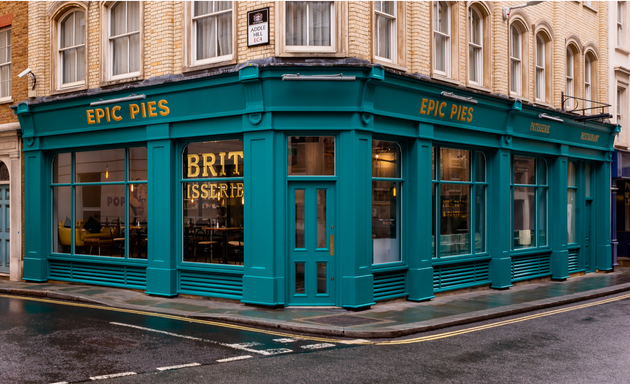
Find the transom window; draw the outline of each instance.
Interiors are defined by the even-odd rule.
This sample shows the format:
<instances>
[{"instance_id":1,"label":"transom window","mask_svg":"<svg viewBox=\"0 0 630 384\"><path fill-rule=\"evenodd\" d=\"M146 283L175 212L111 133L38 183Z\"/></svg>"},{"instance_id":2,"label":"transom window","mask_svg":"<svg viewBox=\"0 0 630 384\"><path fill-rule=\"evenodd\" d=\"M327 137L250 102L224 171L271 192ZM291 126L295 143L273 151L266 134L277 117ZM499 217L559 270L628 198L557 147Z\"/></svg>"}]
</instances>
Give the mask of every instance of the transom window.
<instances>
[{"instance_id":1,"label":"transom window","mask_svg":"<svg viewBox=\"0 0 630 384\"><path fill-rule=\"evenodd\" d=\"M0 98L11 97L11 59L12 55L11 44L11 28L6 28L1 30L0 31Z\"/></svg>"},{"instance_id":2,"label":"transom window","mask_svg":"<svg viewBox=\"0 0 630 384\"><path fill-rule=\"evenodd\" d=\"M478 11L471 7L468 12L469 38L469 80L476 83L481 84L483 75L483 54L482 50L483 38L483 20Z\"/></svg>"},{"instance_id":3,"label":"transom window","mask_svg":"<svg viewBox=\"0 0 630 384\"><path fill-rule=\"evenodd\" d=\"M376 56L382 59L386 59L391 61L395 61L396 53L397 49L396 45L396 27L396 1L377 1L374 3L376 16L376 35L375 44Z\"/></svg>"},{"instance_id":4,"label":"transom window","mask_svg":"<svg viewBox=\"0 0 630 384\"><path fill-rule=\"evenodd\" d=\"M319 1L298 2L288 1L286 4L286 46L304 46L308 47L317 46L332 46L334 33L332 16L334 15L334 7L333 2Z\"/></svg>"},{"instance_id":5,"label":"transom window","mask_svg":"<svg viewBox=\"0 0 630 384\"><path fill-rule=\"evenodd\" d=\"M512 183L511 183L513 206L513 249L547 246L547 207L548 185L547 162L543 159L518 156L513 156L512 161Z\"/></svg>"},{"instance_id":6,"label":"transom window","mask_svg":"<svg viewBox=\"0 0 630 384\"><path fill-rule=\"evenodd\" d=\"M486 196L487 192L486 159L482 152L466 150L434 147L433 152L433 257L438 258L452 256L478 254L486 252Z\"/></svg>"},{"instance_id":7,"label":"transom window","mask_svg":"<svg viewBox=\"0 0 630 384\"><path fill-rule=\"evenodd\" d=\"M133 75L140 72L141 53L140 34L140 2L130 1L128 2L119 2L112 6L110 10L110 24L109 45L111 57L111 71L113 77L124 75Z\"/></svg>"},{"instance_id":8,"label":"transom window","mask_svg":"<svg viewBox=\"0 0 630 384\"><path fill-rule=\"evenodd\" d=\"M195 1L193 7L192 21L193 33L192 32L193 40L192 45L194 48L194 64L201 64L226 59L230 59L233 53L233 2L229 1Z\"/></svg>"},{"instance_id":9,"label":"transom window","mask_svg":"<svg viewBox=\"0 0 630 384\"><path fill-rule=\"evenodd\" d=\"M85 78L85 12L76 10L70 13L63 18L59 24L59 51L60 75L61 85L73 85L74 83L83 82Z\"/></svg>"},{"instance_id":10,"label":"transom window","mask_svg":"<svg viewBox=\"0 0 630 384\"><path fill-rule=\"evenodd\" d=\"M510 28L510 71L511 69L510 78L510 87L511 91L518 95L522 95L522 35L516 26L512 25Z\"/></svg>"},{"instance_id":11,"label":"transom window","mask_svg":"<svg viewBox=\"0 0 630 384\"><path fill-rule=\"evenodd\" d=\"M61 153L55 156L52 162L53 235L53 253L59 253L124 258L147 259L147 251L149 229L148 216L147 163L147 147L137 147L68 153Z\"/></svg>"},{"instance_id":12,"label":"transom window","mask_svg":"<svg viewBox=\"0 0 630 384\"><path fill-rule=\"evenodd\" d=\"M183 176L182 180L183 202L183 262L234 265L242 266L244 262L244 156L242 139L190 143L183 149Z\"/></svg>"},{"instance_id":13,"label":"transom window","mask_svg":"<svg viewBox=\"0 0 630 384\"><path fill-rule=\"evenodd\" d=\"M401 261L401 210L402 188L403 183L401 165L401 147L395 142L372 140L372 228L373 264L378 264Z\"/></svg>"},{"instance_id":14,"label":"transom window","mask_svg":"<svg viewBox=\"0 0 630 384\"><path fill-rule=\"evenodd\" d=\"M293 176L335 176L335 138L332 136L292 136L288 138L288 175Z\"/></svg>"},{"instance_id":15,"label":"transom window","mask_svg":"<svg viewBox=\"0 0 630 384\"><path fill-rule=\"evenodd\" d=\"M434 2L434 28L434 70L446 76L450 75L450 55L451 45L450 6L445 2Z\"/></svg>"}]
</instances>

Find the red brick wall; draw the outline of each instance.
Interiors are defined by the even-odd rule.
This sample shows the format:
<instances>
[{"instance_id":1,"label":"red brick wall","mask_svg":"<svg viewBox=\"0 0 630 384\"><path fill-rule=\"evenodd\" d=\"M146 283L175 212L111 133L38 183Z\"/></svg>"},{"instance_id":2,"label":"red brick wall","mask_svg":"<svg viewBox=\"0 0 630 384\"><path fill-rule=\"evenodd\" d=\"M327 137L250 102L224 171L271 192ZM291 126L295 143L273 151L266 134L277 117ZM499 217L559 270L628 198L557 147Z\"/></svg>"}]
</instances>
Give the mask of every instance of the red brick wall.
<instances>
[{"instance_id":1,"label":"red brick wall","mask_svg":"<svg viewBox=\"0 0 630 384\"><path fill-rule=\"evenodd\" d=\"M11 30L12 30L11 43L12 52L11 57L11 73L12 79L11 94L14 102L0 104L0 124L12 122L17 122L18 120L9 106L23 100L27 99L28 91L28 81L27 77L20 79L17 75L28 67L28 2L24 1L10 1L8 2L0 2L0 20L1 24L6 24L10 19L12 13Z\"/></svg>"}]
</instances>

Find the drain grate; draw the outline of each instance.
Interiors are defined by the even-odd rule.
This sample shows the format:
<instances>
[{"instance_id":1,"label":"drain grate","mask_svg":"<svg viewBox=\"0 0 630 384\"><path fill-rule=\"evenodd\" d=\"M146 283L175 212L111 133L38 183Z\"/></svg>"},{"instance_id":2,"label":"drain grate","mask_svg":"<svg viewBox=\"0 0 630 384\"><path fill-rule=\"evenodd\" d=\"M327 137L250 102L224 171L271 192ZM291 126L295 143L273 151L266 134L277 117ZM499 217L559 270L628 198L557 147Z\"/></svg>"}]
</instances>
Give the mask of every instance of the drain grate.
<instances>
[{"instance_id":1,"label":"drain grate","mask_svg":"<svg viewBox=\"0 0 630 384\"><path fill-rule=\"evenodd\" d=\"M369 324L375 323L382 322L381 320L372 319L363 317L348 315L336 315L334 316L327 316L309 319L304 319L304 321L329 325L338 326L353 326Z\"/></svg>"}]
</instances>

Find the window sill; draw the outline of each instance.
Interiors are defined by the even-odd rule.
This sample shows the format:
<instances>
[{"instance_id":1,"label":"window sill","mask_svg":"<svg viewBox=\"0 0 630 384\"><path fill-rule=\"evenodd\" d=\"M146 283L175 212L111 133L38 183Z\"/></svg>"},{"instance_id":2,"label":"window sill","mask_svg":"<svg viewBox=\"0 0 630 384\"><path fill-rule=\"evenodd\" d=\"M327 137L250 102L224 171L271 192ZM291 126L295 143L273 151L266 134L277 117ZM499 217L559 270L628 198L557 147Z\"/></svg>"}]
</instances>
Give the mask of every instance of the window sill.
<instances>
[{"instance_id":1,"label":"window sill","mask_svg":"<svg viewBox=\"0 0 630 384\"><path fill-rule=\"evenodd\" d=\"M598 12L598 10L593 7L586 4L584 4L584 8L588 9L593 12L597 14Z\"/></svg>"},{"instance_id":2,"label":"window sill","mask_svg":"<svg viewBox=\"0 0 630 384\"><path fill-rule=\"evenodd\" d=\"M513 100L519 100L523 103L531 103L531 100L527 98L522 96L515 93L510 92L509 98Z\"/></svg>"},{"instance_id":3,"label":"window sill","mask_svg":"<svg viewBox=\"0 0 630 384\"><path fill-rule=\"evenodd\" d=\"M432 79L452 84L458 86L462 84L457 80L455 80L451 78L440 74L435 74L435 73L431 75L431 77Z\"/></svg>"},{"instance_id":4,"label":"window sill","mask_svg":"<svg viewBox=\"0 0 630 384\"><path fill-rule=\"evenodd\" d=\"M222 60L208 63L187 65L183 66L182 71L183 73L187 73L191 72L198 71L215 68L225 66L236 64L237 62L236 58L230 58L228 59Z\"/></svg>"},{"instance_id":5,"label":"window sill","mask_svg":"<svg viewBox=\"0 0 630 384\"><path fill-rule=\"evenodd\" d=\"M276 55L279 57L291 58L308 57L313 57L332 58L330 57L339 58L343 58L347 57L347 54L339 53L335 51L298 51L286 50Z\"/></svg>"},{"instance_id":6,"label":"window sill","mask_svg":"<svg viewBox=\"0 0 630 384\"><path fill-rule=\"evenodd\" d=\"M553 105L548 103L544 101L538 100L540 99L535 99L533 106L541 106L549 108L554 109Z\"/></svg>"},{"instance_id":7,"label":"window sill","mask_svg":"<svg viewBox=\"0 0 630 384\"><path fill-rule=\"evenodd\" d=\"M406 72L408 71L408 67L404 66L385 60L379 59L378 57L374 57L373 59L373 63L382 65L384 67L392 69L397 71Z\"/></svg>"},{"instance_id":8,"label":"window sill","mask_svg":"<svg viewBox=\"0 0 630 384\"><path fill-rule=\"evenodd\" d=\"M51 91L51 95L55 95L69 93L84 90L88 89L87 88L87 84L83 83L83 84L76 85L74 86L64 87L54 90Z\"/></svg>"},{"instance_id":9,"label":"window sill","mask_svg":"<svg viewBox=\"0 0 630 384\"><path fill-rule=\"evenodd\" d=\"M491 93L492 91L491 89L482 85L477 84L469 82L467 85L467 87L473 89L483 92L487 93Z\"/></svg>"},{"instance_id":10,"label":"window sill","mask_svg":"<svg viewBox=\"0 0 630 384\"><path fill-rule=\"evenodd\" d=\"M0 104L4 104L11 103L14 101L12 97L13 96L7 96L9 97L0 98Z\"/></svg>"},{"instance_id":11,"label":"window sill","mask_svg":"<svg viewBox=\"0 0 630 384\"><path fill-rule=\"evenodd\" d=\"M624 48L616 46L614 50L625 55L630 55L630 51Z\"/></svg>"},{"instance_id":12,"label":"window sill","mask_svg":"<svg viewBox=\"0 0 630 384\"><path fill-rule=\"evenodd\" d=\"M139 75L135 75L137 76L133 76L125 78L110 80L105 80L100 83L100 87L105 87L119 84L132 82L137 81L141 81L143 76Z\"/></svg>"}]
</instances>

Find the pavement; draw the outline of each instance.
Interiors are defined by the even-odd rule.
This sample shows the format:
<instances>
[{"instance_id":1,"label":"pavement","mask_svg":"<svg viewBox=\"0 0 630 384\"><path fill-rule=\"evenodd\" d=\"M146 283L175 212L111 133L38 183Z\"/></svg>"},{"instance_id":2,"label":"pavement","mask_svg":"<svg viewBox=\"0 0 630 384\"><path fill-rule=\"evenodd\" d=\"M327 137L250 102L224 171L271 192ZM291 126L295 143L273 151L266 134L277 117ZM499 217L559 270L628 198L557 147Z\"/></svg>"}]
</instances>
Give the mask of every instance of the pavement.
<instances>
[{"instance_id":1,"label":"pavement","mask_svg":"<svg viewBox=\"0 0 630 384\"><path fill-rule=\"evenodd\" d=\"M572 277L564 281L554 281L548 280L516 285L507 290L478 289L464 293L444 294L426 302L413 302L402 299L377 303L369 309L361 311L349 311L342 308L299 307L271 308L258 307L229 301L220 301L207 298L180 297L168 298L150 296L135 290L50 281L45 283L15 282L0 278L0 294L67 300L130 310L241 324L300 333L328 336L356 338L391 338L429 331L564 305L630 291L630 267L617 266L612 273L595 273Z\"/></svg>"}]
</instances>

